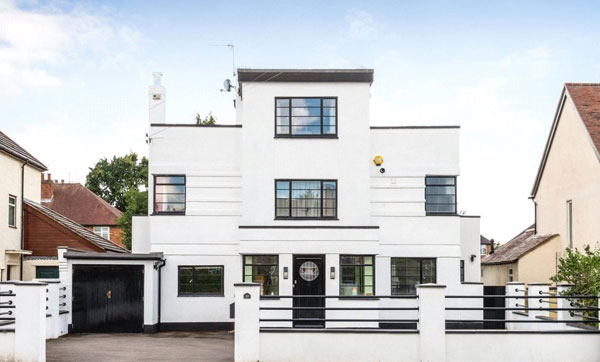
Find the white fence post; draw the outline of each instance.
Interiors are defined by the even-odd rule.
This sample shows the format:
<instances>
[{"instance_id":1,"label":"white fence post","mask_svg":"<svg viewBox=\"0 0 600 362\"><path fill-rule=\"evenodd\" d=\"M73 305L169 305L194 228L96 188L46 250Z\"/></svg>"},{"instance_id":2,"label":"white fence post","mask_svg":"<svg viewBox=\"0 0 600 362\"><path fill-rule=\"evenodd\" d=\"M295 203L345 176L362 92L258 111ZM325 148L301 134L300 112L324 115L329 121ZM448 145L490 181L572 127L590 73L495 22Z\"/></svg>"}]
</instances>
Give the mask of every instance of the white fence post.
<instances>
[{"instance_id":1,"label":"white fence post","mask_svg":"<svg viewBox=\"0 0 600 362\"><path fill-rule=\"evenodd\" d=\"M36 279L37 282L48 283L47 288L48 292L46 294L47 301L45 310L46 314L51 315L46 320L48 333L46 337L50 339L57 338L60 336L59 309L60 298L59 297L59 287L60 281L57 279L52 279L48 280L42 279Z\"/></svg>"},{"instance_id":2,"label":"white fence post","mask_svg":"<svg viewBox=\"0 0 600 362\"><path fill-rule=\"evenodd\" d=\"M434 362L446 360L445 301L445 294L446 286L435 284L419 284L417 289L419 308L420 359L422 362Z\"/></svg>"},{"instance_id":3,"label":"white fence post","mask_svg":"<svg viewBox=\"0 0 600 362\"><path fill-rule=\"evenodd\" d=\"M243 362L258 361L260 357L259 320L260 292L260 283L234 283L235 317L234 356L235 362Z\"/></svg>"},{"instance_id":4,"label":"white fence post","mask_svg":"<svg viewBox=\"0 0 600 362\"><path fill-rule=\"evenodd\" d=\"M559 310L562 308L568 308L573 307L569 299L565 298L557 298L557 308L560 308L557 312L557 319L565 321L573 321L577 320L577 318L571 315L571 311L567 310ZM569 289L575 285L572 284L562 283L557 285L557 290L556 292L557 296L563 295ZM565 322L560 324L563 329L567 329L567 323L569 322Z\"/></svg>"},{"instance_id":5,"label":"white fence post","mask_svg":"<svg viewBox=\"0 0 600 362\"><path fill-rule=\"evenodd\" d=\"M508 308L521 308L525 305L524 298L517 298L520 296L525 296L525 284L520 282L507 282L506 285L506 290L505 294L508 296L515 296L515 298L506 298L505 307ZM514 314L515 310L505 310L505 317L506 321L509 321L517 319ZM521 329L517 323L506 323L506 329L509 330Z\"/></svg>"},{"instance_id":6,"label":"white fence post","mask_svg":"<svg viewBox=\"0 0 600 362\"><path fill-rule=\"evenodd\" d=\"M19 282L15 284L15 360L26 362L37 362L46 360L46 290L47 284L38 282Z\"/></svg>"},{"instance_id":7,"label":"white fence post","mask_svg":"<svg viewBox=\"0 0 600 362\"><path fill-rule=\"evenodd\" d=\"M528 295L536 298L529 298L528 305L529 308L535 308L538 310L529 310L529 316L530 320L538 321L542 319L537 317L549 317L549 310L539 310L539 308L550 308L549 299L549 283L529 283L528 286ZM551 328L555 326L548 326L547 323L541 322L539 323L531 323L530 329L543 330L549 327Z\"/></svg>"}]
</instances>

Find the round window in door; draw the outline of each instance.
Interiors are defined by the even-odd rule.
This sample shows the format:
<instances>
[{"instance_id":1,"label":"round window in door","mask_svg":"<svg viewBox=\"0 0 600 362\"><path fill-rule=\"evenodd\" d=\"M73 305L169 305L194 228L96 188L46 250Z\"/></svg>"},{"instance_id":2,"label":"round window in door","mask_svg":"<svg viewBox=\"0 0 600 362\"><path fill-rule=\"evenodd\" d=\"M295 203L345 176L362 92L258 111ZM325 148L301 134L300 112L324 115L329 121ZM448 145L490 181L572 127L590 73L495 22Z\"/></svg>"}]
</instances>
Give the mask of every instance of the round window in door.
<instances>
[{"instance_id":1,"label":"round window in door","mask_svg":"<svg viewBox=\"0 0 600 362\"><path fill-rule=\"evenodd\" d=\"M313 262L311 261L306 261L300 266L299 273L300 277L304 280L310 282L316 280L319 275L319 269L317 265Z\"/></svg>"}]
</instances>

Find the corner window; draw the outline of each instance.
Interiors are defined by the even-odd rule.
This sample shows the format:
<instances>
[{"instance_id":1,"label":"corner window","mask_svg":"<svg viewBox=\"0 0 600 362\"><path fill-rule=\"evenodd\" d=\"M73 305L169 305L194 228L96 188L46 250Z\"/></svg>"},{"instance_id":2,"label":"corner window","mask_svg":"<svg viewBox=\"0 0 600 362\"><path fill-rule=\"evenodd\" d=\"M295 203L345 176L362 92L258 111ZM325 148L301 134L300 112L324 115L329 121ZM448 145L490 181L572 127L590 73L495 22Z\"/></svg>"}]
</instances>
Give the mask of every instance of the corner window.
<instances>
[{"instance_id":1,"label":"corner window","mask_svg":"<svg viewBox=\"0 0 600 362\"><path fill-rule=\"evenodd\" d=\"M279 282L278 255L253 255L251 256L244 256L244 263L243 267L244 277L244 282L252 282L261 284L261 295L279 295Z\"/></svg>"},{"instance_id":2,"label":"corner window","mask_svg":"<svg viewBox=\"0 0 600 362\"><path fill-rule=\"evenodd\" d=\"M464 260L460 260L460 280L462 284L465 280L465 264Z\"/></svg>"},{"instance_id":3,"label":"corner window","mask_svg":"<svg viewBox=\"0 0 600 362\"><path fill-rule=\"evenodd\" d=\"M223 281L224 270L224 266L178 266L178 295L183 296L224 296L224 279Z\"/></svg>"},{"instance_id":4,"label":"corner window","mask_svg":"<svg viewBox=\"0 0 600 362\"><path fill-rule=\"evenodd\" d=\"M425 194L426 201L425 205L426 215L452 214L456 214L456 177L452 176L448 177L442 176L427 176L425 180L426 187Z\"/></svg>"},{"instance_id":5,"label":"corner window","mask_svg":"<svg viewBox=\"0 0 600 362\"><path fill-rule=\"evenodd\" d=\"M154 178L154 214L185 214L186 188L186 177L182 175L156 175Z\"/></svg>"},{"instance_id":6,"label":"corner window","mask_svg":"<svg viewBox=\"0 0 600 362\"><path fill-rule=\"evenodd\" d=\"M52 279L59 278L59 270L58 266L36 266L36 278L39 279Z\"/></svg>"},{"instance_id":7,"label":"corner window","mask_svg":"<svg viewBox=\"0 0 600 362\"><path fill-rule=\"evenodd\" d=\"M333 180L275 180L276 193L275 218L337 218L337 181Z\"/></svg>"},{"instance_id":8,"label":"corner window","mask_svg":"<svg viewBox=\"0 0 600 362\"><path fill-rule=\"evenodd\" d=\"M319 137L335 137L337 134L337 98L324 98L320 97L302 98L291 97L283 98L278 98L275 98L275 115L276 121L275 128L275 133L276 137L304 137L308 136Z\"/></svg>"},{"instance_id":9,"label":"corner window","mask_svg":"<svg viewBox=\"0 0 600 362\"><path fill-rule=\"evenodd\" d=\"M110 240L110 227L106 226L94 226L93 228L93 232L97 235L98 235L108 240Z\"/></svg>"},{"instance_id":10,"label":"corner window","mask_svg":"<svg viewBox=\"0 0 600 362\"><path fill-rule=\"evenodd\" d=\"M416 294L416 284L432 283L436 283L436 260L432 258L391 258L391 284L391 291L392 295L411 295Z\"/></svg>"},{"instance_id":11,"label":"corner window","mask_svg":"<svg viewBox=\"0 0 600 362\"><path fill-rule=\"evenodd\" d=\"M375 291L374 286L374 256L341 255L340 258L340 296L373 296Z\"/></svg>"},{"instance_id":12,"label":"corner window","mask_svg":"<svg viewBox=\"0 0 600 362\"><path fill-rule=\"evenodd\" d=\"M17 196L9 195L8 200L8 225L11 227L16 227L16 197Z\"/></svg>"}]
</instances>

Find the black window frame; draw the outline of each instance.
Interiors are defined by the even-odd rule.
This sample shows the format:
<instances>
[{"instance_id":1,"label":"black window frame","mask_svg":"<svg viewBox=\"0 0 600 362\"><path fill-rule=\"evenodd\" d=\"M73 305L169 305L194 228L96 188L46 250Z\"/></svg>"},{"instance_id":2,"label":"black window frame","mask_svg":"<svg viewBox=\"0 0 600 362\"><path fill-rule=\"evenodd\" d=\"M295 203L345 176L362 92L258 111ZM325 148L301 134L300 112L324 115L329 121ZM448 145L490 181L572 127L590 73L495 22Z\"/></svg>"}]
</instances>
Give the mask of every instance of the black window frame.
<instances>
[{"instance_id":1,"label":"black window frame","mask_svg":"<svg viewBox=\"0 0 600 362\"><path fill-rule=\"evenodd\" d=\"M460 260L460 282L463 283L464 283L465 279L465 262L464 260ZM437 270L437 264L436 266L436 272Z\"/></svg>"},{"instance_id":2,"label":"black window frame","mask_svg":"<svg viewBox=\"0 0 600 362\"><path fill-rule=\"evenodd\" d=\"M224 282L225 276L224 265L178 265L177 272L177 296L180 297L224 297ZM221 293L198 293L194 292L195 288L195 274L194 272L195 268L221 268ZM180 275L181 268L192 268L192 293L182 292L181 293Z\"/></svg>"},{"instance_id":3,"label":"black window frame","mask_svg":"<svg viewBox=\"0 0 600 362\"><path fill-rule=\"evenodd\" d=\"M263 288L262 285L260 291L262 296L275 296L273 297L279 296L280 286L280 279L279 275L280 271L280 261L279 254L243 254L242 257L242 281L246 281L246 275L245 271L247 266L276 266L277 274L276 272L277 280L277 286L275 294L263 294ZM255 264L253 260L252 264L246 263L246 257L276 257L276 264ZM253 280L254 273L250 274Z\"/></svg>"},{"instance_id":4,"label":"black window frame","mask_svg":"<svg viewBox=\"0 0 600 362\"><path fill-rule=\"evenodd\" d=\"M350 298L354 297L363 298L369 298L376 297L376 255L370 254L339 254L339 270L338 293L341 298ZM350 295L342 295L343 277L343 266L349 266L353 267L360 266L364 268L366 266L371 266L373 271L373 282L372 289L373 287L372 295L368 295L364 294L364 284L363 287L363 294L357 294L356 296ZM342 264L342 257L372 257L372 264L364 264L364 260L362 264ZM364 277L364 270L362 274Z\"/></svg>"},{"instance_id":5,"label":"black window frame","mask_svg":"<svg viewBox=\"0 0 600 362\"><path fill-rule=\"evenodd\" d=\"M185 215L187 207L187 178L185 174L154 174L153 177L153 193L152 197L153 197L152 201L153 207L153 215ZM183 177L184 183L183 182L184 189L184 193L183 211L156 211L156 185L180 185L182 184L164 183L157 184L156 180L157 177Z\"/></svg>"},{"instance_id":6,"label":"black window frame","mask_svg":"<svg viewBox=\"0 0 600 362\"><path fill-rule=\"evenodd\" d=\"M334 179L274 179L274 216L275 220L338 220L338 195L339 187L338 180ZM292 182L316 182L320 182L320 217L309 216L305 217L299 216L292 216ZM324 197L323 186L324 182L335 182L335 216L323 216L323 195ZM288 216L277 216L277 182L288 182L289 188L289 195Z\"/></svg>"},{"instance_id":7,"label":"black window frame","mask_svg":"<svg viewBox=\"0 0 600 362\"><path fill-rule=\"evenodd\" d=\"M457 190L458 192L457 183L457 176L445 175L425 175L425 187L424 191L425 201L425 208L426 216L453 216L457 215L457 209L458 197ZM427 205L432 203L427 203L427 186L454 186L454 212L440 212L436 211L432 212L427 210ZM428 178L452 178L454 183L451 185L428 185ZM445 203L442 205L451 205ZM435 204L440 204L439 202Z\"/></svg>"},{"instance_id":8,"label":"black window frame","mask_svg":"<svg viewBox=\"0 0 600 362\"><path fill-rule=\"evenodd\" d=\"M8 220L7 220L9 228L17 228L17 196L10 194L8 196ZM13 224L10 223L11 213L11 209L12 207ZM14 199L14 204L11 205L11 199Z\"/></svg>"},{"instance_id":9,"label":"black window frame","mask_svg":"<svg viewBox=\"0 0 600 362\"><path fill-rule=\"evenodd\" d=\"M339 100L337 96L298 96L288 97L280 96L274 98L274 138L331 138L335 139L338 138L338 126L339 120L338 116ZM292 134L292 117L291 112L293 99L321 99L320 114L320 134L302 134L296 135ZM335 133L331 134L323 134L323 99L334 99L336 104L335 109ZM288 115L289 121L288 125L289 133L285 134L277 132L277 108L284 108L282 107L277 107L277 100L285 99L289 100L289 105L288 107L289 111ZM332 107L324 107L328 109Z\"/></svg>"},{"instance_id":10,"label":"black window frame","mask_svg":"<svg viewBox=\"0 0 600 362\"><path fill-rule=\"evenodd\" d=\"M36 265L35 267L36 279L56 279L60 278L59 270L59 266L45 265ZM44 270L46 271L51 270L56 273L55 277L42 276L41 277L39 272Z\"/></svg>"},{"instance_id":11,"label":"black window frame","mask_svg":"<svg viewBox=\"0 0 600 362\"><path fill-rule=\"evenodd\" d=\"M435 270L433 283L437 283L437 270L438 272L437 263L437 258L433 257L390 257L390 295L416 295L416 284L415 287L415 294L407 293L400 293L394 292L394 259L410 259L419 261L419 274L420 272L419 279L420 283L417 284L423 284L424 277L423 274L423 261L426 260L428 261L433 260L434 262L434 268ZM411 286L409 285L401 285L404 286Z\"/></svg>"}]
</instances>

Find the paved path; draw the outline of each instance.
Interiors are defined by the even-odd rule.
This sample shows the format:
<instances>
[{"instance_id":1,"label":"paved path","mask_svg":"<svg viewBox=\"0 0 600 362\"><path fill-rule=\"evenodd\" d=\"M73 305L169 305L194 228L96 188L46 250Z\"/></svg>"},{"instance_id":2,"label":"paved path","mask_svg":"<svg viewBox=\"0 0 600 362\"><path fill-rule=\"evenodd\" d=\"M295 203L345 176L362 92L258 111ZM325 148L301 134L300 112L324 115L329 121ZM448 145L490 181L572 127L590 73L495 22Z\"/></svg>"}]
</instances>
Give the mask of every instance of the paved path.
<instances>
[{"instance_id":1,"label":"paved path","mask_svg":"<svg viewBox=\"0 0 600 362\"><path fill-rule=\"evenodd\" d=\"M67 335L57 339L47 341L47 362L102 361L175 361L179 362L190 361L209 361L213 362L233 361L233 335L226 332L164 332L153 334L83 334Z\"/></svg>"}]
</instances>

